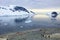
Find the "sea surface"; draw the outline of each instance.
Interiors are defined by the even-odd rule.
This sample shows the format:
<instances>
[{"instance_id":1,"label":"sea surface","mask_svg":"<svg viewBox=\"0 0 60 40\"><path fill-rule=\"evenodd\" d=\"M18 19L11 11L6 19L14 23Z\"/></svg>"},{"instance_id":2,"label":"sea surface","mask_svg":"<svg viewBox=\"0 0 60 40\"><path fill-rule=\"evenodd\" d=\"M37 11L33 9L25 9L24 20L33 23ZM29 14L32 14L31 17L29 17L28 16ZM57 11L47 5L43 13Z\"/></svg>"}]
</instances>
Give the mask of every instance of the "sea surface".
<instances>
[{"instance_id":1,"label":"sea surface","mask_svg":"<svg viewBox=\"0 0 60 40\"><path fill-rule=\"evenodd\" d=\"M0 20L0 36L1 34L11 33L11 32L25 31L26 30L36 29L36 28L44 28L44 27L46 28L49 27L49 28L56 28L57 27L60 28L60 15L57 16L56 20L52 20L49 18L49 16L46 15L41 15L39 14L39 15L36 15L33 17L32 22L27 24L23 22L20 22L20 23L16 23L12 21L12 19L10 21L8 17L7 18L2 18L2 17L0 17L1 20L1 18L4 19L4 22L3 22ZM6 25L6 21L8 23L8 25ZM9 20L9 22L8 21ZM8 19L8 20L7 19Z\"/></svg>"}]
</instances>

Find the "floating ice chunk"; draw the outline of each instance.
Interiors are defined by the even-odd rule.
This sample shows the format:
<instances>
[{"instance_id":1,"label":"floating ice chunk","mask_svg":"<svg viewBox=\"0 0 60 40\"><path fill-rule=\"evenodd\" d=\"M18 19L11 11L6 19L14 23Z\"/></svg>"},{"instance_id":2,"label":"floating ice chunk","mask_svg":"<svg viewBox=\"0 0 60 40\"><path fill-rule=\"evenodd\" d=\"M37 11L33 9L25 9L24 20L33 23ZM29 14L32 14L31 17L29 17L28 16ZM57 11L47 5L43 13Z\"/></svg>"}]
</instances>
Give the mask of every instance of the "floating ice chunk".
<instances>
[{"instance_id":1,"label":"floating ice chunk","mask_svg":"<svg viewBox=\"0 0 60 40\"><path fill-rule=\"evenodd\" d=\"M4 23L5 26L9 24L8 23Z\"/></svg>"},{"instance_id":2,"label":"floating ice chunk","mask_svg":"<svg viewBox=\"0 0 60 40\"><path fill-rule=\"evenodd\" d=\"M25 23L29 23L33 21L30 20L26 20L28 21L25 21Z\"/></svg>"},{"instance_id":3,"label":"floating ice chunk","mask_svg":"<svg viewBox=\"0 0 60 40\"><path fill-rule=\"evenodd\" d=\"M20 28L23 28L23 26L20 26Z\"/></svg>"}]
</instances>

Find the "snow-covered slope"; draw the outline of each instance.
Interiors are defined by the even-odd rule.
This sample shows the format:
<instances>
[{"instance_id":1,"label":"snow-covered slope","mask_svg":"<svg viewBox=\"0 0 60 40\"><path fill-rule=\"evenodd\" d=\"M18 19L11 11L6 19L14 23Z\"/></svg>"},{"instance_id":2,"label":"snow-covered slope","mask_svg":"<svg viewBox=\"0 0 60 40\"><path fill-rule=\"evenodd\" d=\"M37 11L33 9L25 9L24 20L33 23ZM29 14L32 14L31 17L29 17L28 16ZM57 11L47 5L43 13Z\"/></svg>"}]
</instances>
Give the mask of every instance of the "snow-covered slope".
<instances>
[{"instance_id":1,"label":"snow-covered slope","mask_svg":"<svg viewBox=\"0 0 60 40\"><path fill-rule=\"evenodd\" d=\"M30 23L31 21L31 19L35 14L28 10L23 7L13 5L9 6L5 7L7 6L1 6L0 9L0 17L4 17L0 19L1 21L5 16L5 18L10 17L14 17L15 20L16 18L16 17L21 20L22 18L22 20L26 18L25 23ZM7 18L7 20L8 20L8 19Z\"/></svg>"}]
</instances>

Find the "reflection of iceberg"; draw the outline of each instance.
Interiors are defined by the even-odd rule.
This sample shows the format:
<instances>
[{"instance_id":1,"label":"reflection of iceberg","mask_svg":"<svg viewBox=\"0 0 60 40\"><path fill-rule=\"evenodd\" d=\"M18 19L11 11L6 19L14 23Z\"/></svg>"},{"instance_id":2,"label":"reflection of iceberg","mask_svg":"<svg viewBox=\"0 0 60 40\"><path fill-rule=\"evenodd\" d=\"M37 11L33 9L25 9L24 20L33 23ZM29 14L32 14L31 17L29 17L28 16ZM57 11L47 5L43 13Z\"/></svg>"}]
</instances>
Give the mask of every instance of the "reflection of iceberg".
<instances>
[{"instance_id":1,"label":"reflection of iceberg","mask_svg":"<svg viewBox=\"0 0 60 40\"><path fill-rule=\"evenodd\" d=\"M50 21L53 22L51 23L56 25L57 21L58 20L54 19Z\"/></svg>"},{"instance_id":2,"label":"reflection of iceberg","mask_svg":"<svg viewBox=\"0 0 60 40\"><path fill-rule=\"evenodd\" d=\"M13 18L13 20L15 20L15 22L22 22L22 21L25 21L25 23L30 23L31 22L31 19L35 14L32 12L26 9L24 7L16 6L15 5L7 6L7 7L3 6L0 7L0 17L3 17L0 20L3 20L3 19L5 17L5 18L10 18L10 19L7 19L7 20L11 20L11 18ZM4 19L5 20L5 19ZM14 21L13 22L14 22Z\"/></svg>"}]
</instances>

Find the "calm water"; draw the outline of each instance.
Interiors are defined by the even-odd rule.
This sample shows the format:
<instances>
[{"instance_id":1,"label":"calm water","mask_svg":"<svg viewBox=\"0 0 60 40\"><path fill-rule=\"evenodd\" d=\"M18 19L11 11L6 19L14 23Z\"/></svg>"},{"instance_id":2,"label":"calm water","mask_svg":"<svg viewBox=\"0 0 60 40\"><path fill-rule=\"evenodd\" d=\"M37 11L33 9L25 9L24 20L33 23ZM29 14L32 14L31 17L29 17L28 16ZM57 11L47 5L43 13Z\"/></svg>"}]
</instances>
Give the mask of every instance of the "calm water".
<instances>
[{"instance_id":1,"label":"calm water","mask_svg":"<svg viewBox=\"0 0 60 40\"><path fill-rule=\"evenodd\" d=\"M24 22L21 22L21 23L15 23L15 22L14 23L12 19L8 21L7 19L9 19L8 17L7 18L3 18L5 22L3 22L0 20L0 34L10 33L9 32L25 31L24 30L29 30L29 29L40 28L40 27L60 27L60 15L58 15L58 17L56 18L57 20L51 20L47 15L36 15L36 16L34 16L34 18L32 19L32 22L28 24L26 24ZM5 22L9 22L8 25L5 24L4 26L4 24ZM0 17L1 20L1 17ZM6 26L5 25L6 25Z\"/></svg>"}]
</instances>

